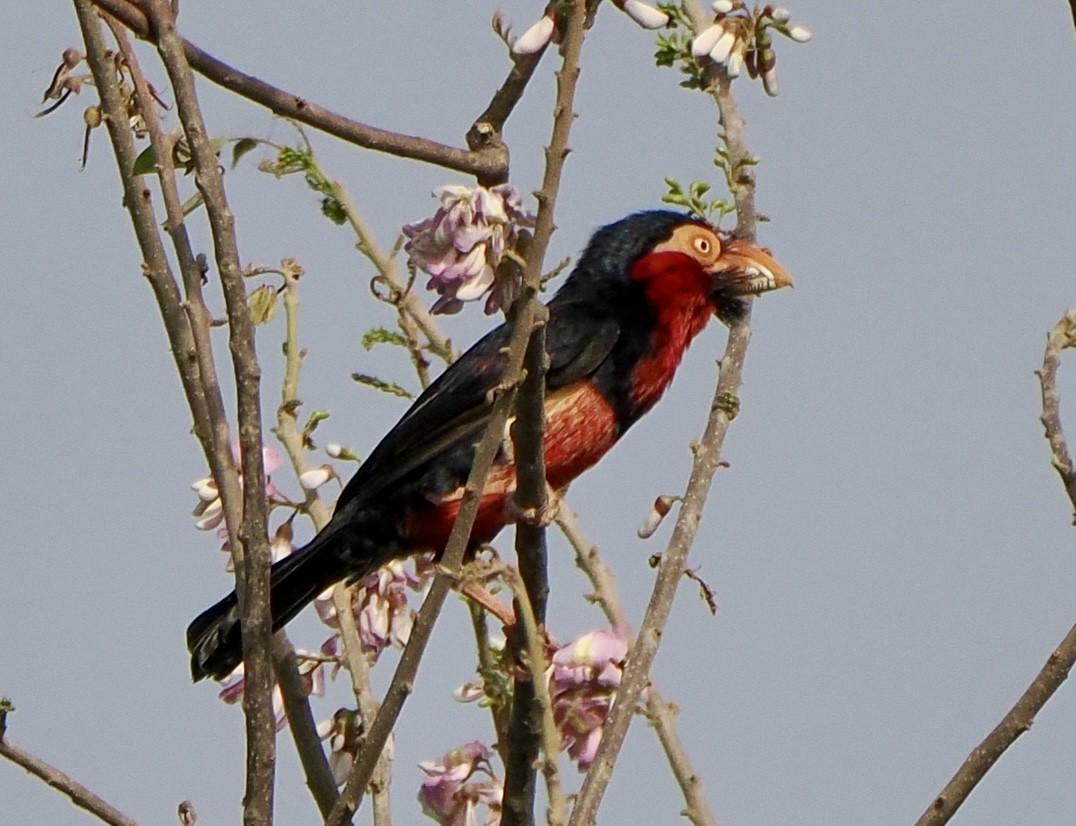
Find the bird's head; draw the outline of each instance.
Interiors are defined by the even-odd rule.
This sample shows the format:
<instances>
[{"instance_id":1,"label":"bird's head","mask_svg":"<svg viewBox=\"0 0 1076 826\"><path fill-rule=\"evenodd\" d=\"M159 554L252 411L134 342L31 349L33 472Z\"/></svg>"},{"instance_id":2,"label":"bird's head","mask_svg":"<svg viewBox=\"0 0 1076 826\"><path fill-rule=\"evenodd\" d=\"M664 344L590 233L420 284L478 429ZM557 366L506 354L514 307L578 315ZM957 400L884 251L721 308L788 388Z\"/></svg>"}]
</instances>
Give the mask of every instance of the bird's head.
<instances>
[{"instance_id":1,"label":"bird's head","mask_svg":"<svg viewBox=\"0 0 1076 826\"><path fill-rule=\"evenodd\" d=\"M580 259L575 272L561 290L571 294L576 286L590 292L596 288L619 292L633 285L641 287L652 304L658 308L687 300L704 302L725 324L731 324L742 315L747 300L762 293L792 285L792 278L767 250L742 240L723 236L707 223L680 212L656 210L636 213L599 229L594 235Z\"/></svg>"}]
</instances>

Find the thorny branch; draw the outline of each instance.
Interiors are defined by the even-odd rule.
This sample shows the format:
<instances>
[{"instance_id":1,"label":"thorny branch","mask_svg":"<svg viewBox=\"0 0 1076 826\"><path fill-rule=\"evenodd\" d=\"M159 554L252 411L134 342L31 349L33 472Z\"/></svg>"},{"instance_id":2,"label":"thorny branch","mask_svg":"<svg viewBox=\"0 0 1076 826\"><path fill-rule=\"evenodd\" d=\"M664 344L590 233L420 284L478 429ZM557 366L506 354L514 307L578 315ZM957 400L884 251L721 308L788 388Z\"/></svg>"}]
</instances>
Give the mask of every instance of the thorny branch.
<instances>
[{"instance_id":1,"label":"thorny branch","mask_svg":"<svg viewBox=\"0 0 1076 826\"><path fill-rule=\"evenodd\" d=\"M544 323L548 313L537 298L545 256L554 228L554 214L573 120L575 91L580 71L579 63L585 32L586 0L574 0L566 10L561 69L556 74L557 86L552 134L545 153L546 164L541 189L537 192L538 214L524 274L525 291L522 300L532 307L542 326L535 328L526 353L526 375L518 399L512 435L517 462L517 489L514 499L518 512L532 516L516 522L516 548L520 574L525 588L516 593L517 614L533 615L535 636L543 633L549 589L544 518L548 505L543 449L545 380L548 358L546 353ZM541 762L549 797L549 823L554 826L564 823L566 812L556 763L559 750L547 735L547 708L543 709L541 683L546 670L543 647L528 634L529 680L516 679L509 728L502 817L505 826L534 823L535 770L541 750L546 752Z\"/></svg>"},{"instance_id":2,"label":"thorny branch","mask_svg":"<svg viewBox=\"0 0 1076 826\"><path fill-rule=\"evenodd\" d=\"M1017 702L990 733L969 755L953 777L932 802L915 826L941 826L949 821L973 790L1006 750L1017 738L1030 729L1037 714L1067 678L1076 660L1076 626L1072 627ZM1076 347L1076 308L1069 310L1048 334L1042 368L1038 373L1042 397L1042 422L1051 452L1051 463L1061 478L1071 507L1076 509L1076 471L1068 451L1060 416L1060 399L1055 382L1063 349Z\"/></svg>"},{"instance_id":3,"label":"thorny branch","mask_svg":"<svg viewBox=\"0 0 1076 826\"><path fill-rule=\"evenodd\" d=\"M720 451L737 407L730 401L736 399L741 383L742 370L751 333L749 308L731 328L725 353L721 359L719 376L710 413L703 436L696 448L692 469L675 526L666 551L662 554L655 586L638 635L627 656L622 679L592 766L585 779L572 814L571 826L582 826L593 822L642 692L649 684L649 673L679 584L687 568L687 558L701 520L703 507L721 459ZM737 216L736 236L754 241L756 217L754 203L755 178L752 166L742 163L748 156L744 133L744 121L740 116L730 89L730 80L721 69L712 66L707 72L708 87L717 104L732 167L742 172L733 187ZM709 22L698 3L693 1L688 7L695 29L699 30Z\"/></svg>"},{"instance_id":4,"label":"thorny branch","mask_svg":"<svg viewBox=\"0 0 1076 826\"><path fill-rule=\"evenodd\" d=\"M522 370L526 346L536 320L528 302L516 320L509 348L505 377L485 431L477 447L473 464L462 496L460 509L452 529L440 567L413 625L408 643L403 652L377 717L367 729L362 747L353 765L344 791L326 822L326 826L341 826L358 807L372 776L375 766L407 697L412 691L414 678L437 616L453 583L457 581L486 480L503 439L504 428L515 401Z\"/></svg>"},{"instance_id":5,"label":"thorny branch","mask_svg":"<svg viewBox=\"0 0 1076 826\"><path fill-rule=\"evenodd\" d=\"M272 623L269 598L271 557L266 532L267 510L265 497L260 400L260 370L254 344L254 334L239 260L234 217L226 200L221 171L202 117L191 70L176 30L173 7L163 0L148 0L147 11L157 38L158 51L172 86L181 125L190 147L195 173L195 183L203 198L213 242L216 263L225 302L237 400L237 425L241 468L245 482L242 493L242 518L237 535L232 535L242 627L245 685L243 698L247 737L247 785L244 797L244 822L249 826L272 824L275 753L275 720L270 701L274 680L271 653Z\"/></svg>"},{"instance_id":6,"label":"thorny branch","mask_svg":"<svg viewBox=\"0 0 1076 826\"><path fill-rule=\"evenodd\" d=\"M654 728L673 773L685 799L684 815L696 826L715 826L716 821L705 798L700 777L695 771L677 728L675 719L676 709L674 704L664 699L652 681L647 692L645 713L649 722ZM589 598L600 607L612 627L630 634L630 620L620 600L613 575L602 560L598 550L583 533L576 514L562 502L558 511L556 522L576 554L576 564L590 580L595 590Z\"/></svg>"}]
</instances>

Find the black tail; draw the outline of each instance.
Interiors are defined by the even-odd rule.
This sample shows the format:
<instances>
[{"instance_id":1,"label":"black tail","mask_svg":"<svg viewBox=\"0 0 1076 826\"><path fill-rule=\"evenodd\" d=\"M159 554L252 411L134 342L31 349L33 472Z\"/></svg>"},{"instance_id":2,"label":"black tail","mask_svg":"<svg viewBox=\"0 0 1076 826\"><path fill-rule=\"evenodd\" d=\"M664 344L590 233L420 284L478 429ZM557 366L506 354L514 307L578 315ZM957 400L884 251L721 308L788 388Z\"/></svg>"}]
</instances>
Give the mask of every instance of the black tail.
<instances>
[{"instance_id":1,"label":"black tail","mask_svg":"<svg viewBox=\"0 0 1076 826\"><path fill-rule=\"evenodd\" d=\"M274 564L272 568L270 600L274 631L284 626L321 592L349 574L366 575L347 570L341 554L335 553L332 527L317 536L304 548ZM187 645L191 655L191 674L195 683L207 676L222 680L242 662L242 637L237 595L233 592L199 615L187 628Z\"/></svg>"}]
</instances>

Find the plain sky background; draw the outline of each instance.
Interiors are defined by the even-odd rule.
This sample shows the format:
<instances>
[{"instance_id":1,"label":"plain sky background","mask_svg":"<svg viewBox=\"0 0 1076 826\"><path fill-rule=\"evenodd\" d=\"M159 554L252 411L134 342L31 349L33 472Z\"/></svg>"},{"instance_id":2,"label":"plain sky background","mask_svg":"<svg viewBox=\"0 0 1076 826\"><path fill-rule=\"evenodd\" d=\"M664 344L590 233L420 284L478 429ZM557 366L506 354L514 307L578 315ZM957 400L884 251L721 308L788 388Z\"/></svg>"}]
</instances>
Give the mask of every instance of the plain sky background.
<instances>
[{"instance_id":1,"label":"plain sky background","mask_svg":"<svg viewBox=\"0 0 1076 826\"><path fill-rule=\"evenodd\" d=\"M685 583L656 665L655 680L681 708L680 727L717 817L725 825L911 823L1022 691L1076 618L1076 550L1068 507L1042 439L1036 378L1046 332L1075 299L1076 47L1067 3L841 3L801 0L792 13L815 33L809 45L778 42L782 95L773 101L743 78L735 84L759 166L758 208L773 219L759 234L794 275L798 287L760 301L737 418L692 557L718 595L715 618ZM70 5L12 3L0 32L5 132L0 160L0 247L5 255L0 311L0 378L8 424L0 459L0 690L17 704L8 735L144 823L171 823L178 802L192 799L205 825L238 821L242 788L242 718L207 685L190 685L182 634L190 618L230 587L214 537L193 530L189 483L206 472L124 210L107 135L94 133L88 167L79 172L83 109L95 99L91 89L43 121L31 117L63 49L81 42ZM498 4L522 32L544 3L183 2L179 29L217 57L360 120L458 145L509 65L487 22ZM714 110L709 98L679 89L677 73L652 67L653 38L606 3L586 41L575 125L549 262L576 255L596 226L659 203L665 176L713 181ZM368 453L404 405L349 381L351 371L374 372L414 385L401 354L363 351L361 333L392 318L368 297L369 266L352 250L353 236L321 218L315 197L295 178L276 181L248 164L226 176L245 263L271 265L290 255L303 262L304 402L333 412L318 434ZM645 544L634 533L656 494L681 492L706 414L725 333L716 323L693 346L668 397L568 497L615 571L633 617L641 616L654 576L645 559L664 545L670 525ZM1076 698L1067 684L967 802L956 823L1076 823ZM485 712L453 702L450 690L471 677L473 651L462 605L450 600L397 734L396 822L418 823L416 763L491 732ZM387 247L402 224L431 214L431 188L462 179L434 168L386 158L314 135L325 168L345 183ZM679 823L680 797L645 721L636 720L602 811L601 823ZM550 125L552 54L508 126L516 186L537 189ZM12 824L87 824L90 818L12 765L0 765L0 821ZM601 622L562 540L554 542L552 629L562 640ZM202 82L201 98L213 134L292 140L289 125ZM280 739L279 823L318 823L286 735ZM281 322L259 329L267 415L276 410L280 365ZM474 307L449 325L458 343L470 342L493 323ZM1076 439L1076 367L1061 373L1071 438ZM325 635L304 615L290 636L311 647ZM322 719L346 700L339 689L315 708ZM162 69L149 75L171 100Z\"/></svg>"}]
</instances>

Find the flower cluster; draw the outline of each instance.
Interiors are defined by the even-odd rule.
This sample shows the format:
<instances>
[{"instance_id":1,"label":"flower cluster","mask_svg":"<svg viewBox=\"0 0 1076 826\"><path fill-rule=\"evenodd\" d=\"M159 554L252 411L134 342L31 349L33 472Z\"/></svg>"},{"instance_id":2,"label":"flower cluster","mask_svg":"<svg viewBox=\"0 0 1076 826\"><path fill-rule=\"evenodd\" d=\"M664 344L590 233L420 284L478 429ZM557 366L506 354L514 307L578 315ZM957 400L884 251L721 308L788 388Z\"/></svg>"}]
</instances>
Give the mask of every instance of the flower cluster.
<instances>
[{"instance_id":1,"label":"flower cluster","mask_svg":"<svg viewBox=\"0 0 1076 826\"><path fill-rule=\"evenodd\" d=\"M209 531L219 527L224 518L223 506L215 479L211 475L192 482L191 487L197 494L199 501L192 513L196 521L194 526L199 530ZM279 452L269 445L264 445L262 452L263 465L266 478L265 493L268 498L279 492L271 481L271 474L283 465L283 458ZM233 460L238 468L240 464L240 450L238 444L234 444L232 448Z\"/></svg>"},{"instance_id":2,"label":"flower cluster","mask_svg":"<svg viewBox=\"0 0 1076 826\"><path fill-rule=\"evenodd\" d=\"M414 619L414 613L408 603L408 591L422 592L433 574L433 563L429 557L415 558L413 571L404 560L393 560L370 574L360 582L362 587L355 591L352 604L364 652L374 662L384 649L391 645L402 649L409 638ZM332 598L332 588L321 594L315 601L315 607L321 620L332 628L339 628L339 622Z\"/></svg>"},{"instance_id":3,"label":"flower cluster","mask_svg":"<svg viewBox=\"0 0 1076 826\"><path fill-rule=\"evenodd\" d=\"M324 696L325 690L324 670L322 660L317 654L296 648L295 653L299 668L299 674L303 682L307 696ZM223 682L219 695L220 699L229 704L241 702L245 689L245 674L242 662ZM281 688L276 683L272 693L272 704L278 731L282 729L286 721Z\"/></svg>"},{"instance_id":4,"label":"flower cluster","mask_svg":"<svg viewBox=\"0 0 1076 826\"><path fill-rule=\"evenodd\" d=\"M520 36L511 42L511 52L517 55L535 54L543 49L551 42L560 42L560 35L553 6L551 3L543 16ZM613 4L644 29L657 29L666 26L670 21L669 15L642 0L613 0Z\"/></svg>"},{"instance_id":5,"label":"flower cluster","mask_svg":"<svg viewBox=\"0 0 1076 826\"><path fill-rule=\"evenodd\" d=\"M483 826L496 826L500 823L503 785L493 772L490 763L492 751L481 742L475 741L449 752L438 761L423 762L418 765L426 775L418 794L423 813L443 826L477 826L477 807L484 805L487 811ZM481 771L485 778L475 779Z\"/></svg>"},{"instance_id":6,"label":"flower cluster","mask_svg":"<svg viewBox=\"0 0 1076 826\"><path fill-rule=\"evenodd\" d=\"M586 771L594 759L613 697L622 677L622 662L628 650L627 634L618 629L600 629L585 634L574 642L560 648L553 654L550 678L550 693L555 721L571 758L576 760L580 771Z\"/></svg>"},{"instance_id":7,"label":"flower cluster","mask_svg":"<svg viewBox=\"0 0 1076 826\"><path fill-rule=\"evenodd\" d=\"M712 25L699 33L691 44L692 55L699 60L707 59L724 66L729 78L736 78L745 66L751 78L761 78L765 91L771 96L778 95L778 83L776 69L776 55L772 47L771 30L798 42L807 42L812 35L807 28L791 24L791 14L787 9L776 7L771 4L753 12L748 10L743 0L715 0L712 5L716 17Z\"/></svg>"},{"instance_id":8,"label":"flower cluster","mask_svg":"<svg viewBox=\"0 0 1076 826\"><path fill-rule=\"evenodd\" d=\"M484 312L489 314L509 305L518 293L518 280L498 277L498 268L507 251L513 249L519 240L521 230L534 227L534 216L525 209L520 193L507 183L490 188L458 186L445 186L433 191L441 204L434 216L402 228L408 240L404 248L414 266L431 276L427 288L436 290L440 296L431 309L435 313L454 313L462 309L463 302L475 300L489 293Z\"/></svg>"}]
</instances>

